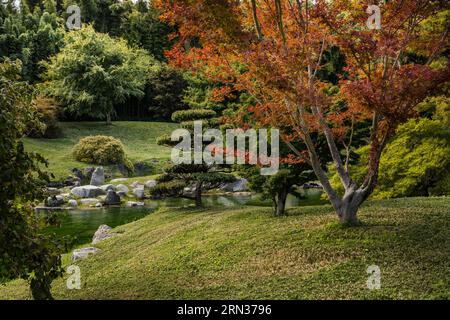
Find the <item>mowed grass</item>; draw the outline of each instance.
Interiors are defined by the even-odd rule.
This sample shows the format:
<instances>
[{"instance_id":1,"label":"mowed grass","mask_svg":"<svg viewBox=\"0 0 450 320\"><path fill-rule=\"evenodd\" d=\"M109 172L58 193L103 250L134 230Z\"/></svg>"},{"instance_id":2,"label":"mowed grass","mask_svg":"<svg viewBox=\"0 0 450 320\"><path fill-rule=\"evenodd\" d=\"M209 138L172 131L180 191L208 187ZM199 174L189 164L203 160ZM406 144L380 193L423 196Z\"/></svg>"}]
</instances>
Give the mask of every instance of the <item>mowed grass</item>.
<instances>
[{"instance_id":1,"label":"mowed grass","mask_svg":"<svg viewBox=\"0 0 450 320\"><path fill-rule=\"evenodd\" d=\"M81 122L71 123L63 122L61 125L63 136L57 139L37 139L25 138L25 145L27 150L37 152L49 160L49 171L53 173L57 179L61 179L65 178L69 175L72 168L84 168L90 165L78 162L73 159L71 153L72 148L82 138L91 135L103 135L112 136L121 140L124 145L127 156L133 161L164 160L170 158L170 148L168 147L157 145L156 141L159 136L170 133L179 126L173 123L153 122L113 122L112 126L108 126L103 122Z\"/></svg>"},{"instance_id":2,"label":"mowed grass","mask_svg":"<svg viewBox=\"0 0 450 320\"><path fill-rule=\"evenodd\" d=\"M329 206L292 208L286 218L277 218L271 215L270 209L260 207L194 209L163 209L140 220L116 229L121 234L98 245L103 250L98 254L80 262L82 286L81 290L66 290L66 278L55 280L52 291L56 299L446 299L450 298L450 198L414 198L368 202L360 211L361 226L350 228L338 225L334 214ZM24 281L15 281L0 289L0 297L4 299L29 299L30 294ZM381 290L367 289L367 267L375 264L381 269Z\"/></svg>"}]
</instances>

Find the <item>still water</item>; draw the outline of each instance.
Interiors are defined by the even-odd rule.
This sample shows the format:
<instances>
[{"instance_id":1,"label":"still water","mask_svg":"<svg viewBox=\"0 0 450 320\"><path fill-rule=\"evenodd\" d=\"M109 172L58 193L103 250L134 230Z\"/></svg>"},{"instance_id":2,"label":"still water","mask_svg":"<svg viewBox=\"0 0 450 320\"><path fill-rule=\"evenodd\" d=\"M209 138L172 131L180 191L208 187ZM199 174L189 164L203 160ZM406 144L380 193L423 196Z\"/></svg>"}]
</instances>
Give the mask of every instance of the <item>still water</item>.
<instances>
[{"instance_id":1,"label":"still water","mask_svg":"<svg viewBox=\"0 0 450 320\"><path fill-rule=\"evenodd\" d=\"M131 208L121 207L115 207L96 209L74 210L66 211L58 214L60 226L48 228L47 231L56 233L58 237L71 236L74 245L89 243L93 235L100 225L105 224L113 228L139 219L155 211L160 207L179 207L192 205L193 201L186 199L174 198L162 200L146 202L146 207L140 207ZM255 194L253 195L204 195L203 200L204 206L222 206L229 207L246 205L253 206L271 206L271 202L266 200L262 201L260 195ZM321 190L306 190L304 198L300 199L290 195L287 200L287 208L292 207L310 205L319 205L327 202L320 199Z\"/></svg>"}]
</instances>

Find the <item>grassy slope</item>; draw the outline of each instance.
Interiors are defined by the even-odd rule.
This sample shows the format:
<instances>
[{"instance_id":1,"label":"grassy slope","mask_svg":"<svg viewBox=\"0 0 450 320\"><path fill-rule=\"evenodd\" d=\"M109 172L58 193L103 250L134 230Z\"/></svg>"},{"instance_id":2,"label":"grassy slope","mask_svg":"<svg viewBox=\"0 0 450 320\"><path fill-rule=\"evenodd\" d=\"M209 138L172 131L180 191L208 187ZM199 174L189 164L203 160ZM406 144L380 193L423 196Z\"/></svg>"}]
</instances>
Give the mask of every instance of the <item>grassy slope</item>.
<instances>
[{"instance_id":1,"label":"grassy slope","mask_svg":"<svg viewBox=\"0 0 450 320\"><path fill-rule=\"evenodd\" d=\"M156 140L161 134L169 133L174 129L178 128L178 124L155 122L114 122L112 126L106 126L104 122L82 122L80 123L61 123L63 134L63 138L53 139L25 139L25 145L27 150L37 152L49 159L50 164L49 171L53 172L58 179L68 177L70 169L87 167L88 165L73 160L71 156L71 149L81 138L91 135L106 135L113 136L120 139L125 146L125 150L130 159L134 161L140 161L154 159L168 159L170 156L170 148L157 145Z\"/></svg>"},{"instance_id":2,"label":"grassy slope","mask_svg":"<svg viewBox=\"0 0 450 320\"><path fill-rule=\"evenodd\" d=\"M55 281L53 291L56 299L185 299L212 298L235 299L332 299L355 298L407 299L450 298L450 198L417 198L369 202L361 211L360 215L363 225L356 228L343 228L335 223L336 219L329 206L307 207L290 210L288 218L274 218L267 208L237 208L225 210L221 208L200 210L188 209L162 210L143 219L116 229L122 235L99 244L102 252L80 263L82 278L82 290L65 290L65 279ZM27 298L29 294L24 282L16 281L0 290L0 297ZM366 289L367 266L377 264L381 269L381 290Z\"/></svg>"}]
</instances>

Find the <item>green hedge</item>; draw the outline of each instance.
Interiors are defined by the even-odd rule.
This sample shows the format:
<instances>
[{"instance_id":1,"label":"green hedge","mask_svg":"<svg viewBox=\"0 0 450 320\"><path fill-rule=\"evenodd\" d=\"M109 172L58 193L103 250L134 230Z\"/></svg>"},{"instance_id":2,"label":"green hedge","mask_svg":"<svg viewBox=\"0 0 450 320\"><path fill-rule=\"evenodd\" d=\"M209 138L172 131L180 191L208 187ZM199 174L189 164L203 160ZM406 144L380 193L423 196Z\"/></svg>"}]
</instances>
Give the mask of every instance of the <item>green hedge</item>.
<instances>
[{"instance_id":1,"label":"green hedge","mask_svg":"<svg viewBox=\"0 0 450 320\"><path fill-rule=\"evenodd\" d=\"M172 116L172 121L177 122L189 121L198 120L209 119L214 117L217 115L215 111L207 109L190 109L188 110L181 110L173 113Z\"/></svg>"}]
</instances>

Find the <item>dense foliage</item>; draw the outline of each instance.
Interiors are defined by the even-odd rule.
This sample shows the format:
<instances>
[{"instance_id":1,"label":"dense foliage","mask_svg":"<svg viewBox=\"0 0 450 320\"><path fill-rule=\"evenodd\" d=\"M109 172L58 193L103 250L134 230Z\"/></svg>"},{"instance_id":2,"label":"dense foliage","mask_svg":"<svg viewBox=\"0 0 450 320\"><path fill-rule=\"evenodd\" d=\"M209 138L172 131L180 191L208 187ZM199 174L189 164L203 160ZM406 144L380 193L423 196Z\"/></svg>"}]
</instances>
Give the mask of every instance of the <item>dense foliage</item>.
<instances>
[{"instance_id":1,"label":"dense foliage","mask_svg":"<svg viewBox=\"0 0 450 320\"><path fill-rule=\"evenodd\" d=\"M74 146L72 152L73 157L78 161L93 164L104 165L121 164L125 164L130 168L129 161L126 156L122 142L114 137L97 135L98 136L90 136L80 139L79 143Z\"/></svg>"},{"instance_id":2,"label":"dense foliage","mask_svg":"<svg viewBox=\"0 0 450 320\"><path fill-rule=\"evenodd\" d=\"M144 93L144 88L146 81L146 76L151 60L145 51L128 47L124 40L114 39L105 34L95 32L93 28L89 26L80 30L67 33L64 39L65 46L56 56L52 57L47 65L46 77L48 81L47 86L48 92L70 112L80 115L85 114L105 119L110 123L114 110L114 105L122 102L132 96L142 97Z\"/></svg>"},{"instance_id":3,"label":"dense foliage","mask_svg":"<svg viewBox=\"0 0 450 320\"><path fill-rule=\"evenodd\" d=\"M414 107L435 91L449 78L450 64L444 55L447 48L448 25L438 14L448 12L445 1L414 0L410 1L392 0L380 6L383 27L377 31L367 27L367 7L371 2L366 0L300 1L277 0L273 2L255 1L220 1L194 0L164 1L158 0L157 3L167 21L179 26L178 35L181 40L166 54L173 65L195 72L201 71L214 81L221 81L252 94L258 102L251 107L254 116L261 125L284 126L283 139L289 141L301 141L307 146L306 153L292 147L292 152L310 163L342 224L357 224L357 212L361 205L372 193L378 182L380 158L388 140L399 126L414 116ZM366 143L370 148L367 174L361 183L351 176L347 166L351 148L341 148L344 143L351 146L354 127L370 122ZM343 197L331 185L318 151L316 137L323 137L345 193ZM329 72L346 71L341 74L327 74L327 64L331 59L338 63ZM413 61L407 53L411 51L422 58ZM432 64L442 57L440 65ZM233 92L229 87L224 93Z\"/></svg>"},{"instance_id":4,"label":"dense foliage","mask_svg":"<svg viewBox=\"0 0 450 320\"><path fill-rule=\"evenodd\" d=\"M422 118L412 119L399 127L394 138L388 143L380 161L380 173L378 185L373 194L373 198L392 198L416 196L431 196L450 195L450 133L449 129L450 123L450 99L443 96L430 98L418 105L417 109L423 116ZM368 154L369 150L366 146L356 150L359 157L358 161L349 167L357 180L362 180L367 171ZM332 178L333 185L338 188L338 178L336 174ZM329 168L334 172L333 168Z\"/></svg>"},{"instance_id":5,"label":"dense foliage","mask_svg":"<svg viewBox=\"0 0 450 320\"><path fill-rule=\"evenodd\" d=\"M44 182L49 180L48 175L41 170L39 166L46 165L45 160L38 154L25 151L22 140L30 122L37 122L36 109L32 102L32 88L26 83L20 80L20 63L7 61L0 65L0 209L0 283L17 278L29 280L34 299L51 299L50 289L51 281L62 273L60 255L64 248L50 236L42 235L40 225L40 219L32 207L33 200L42 198Z\"/></svg>"}]
</instances>

